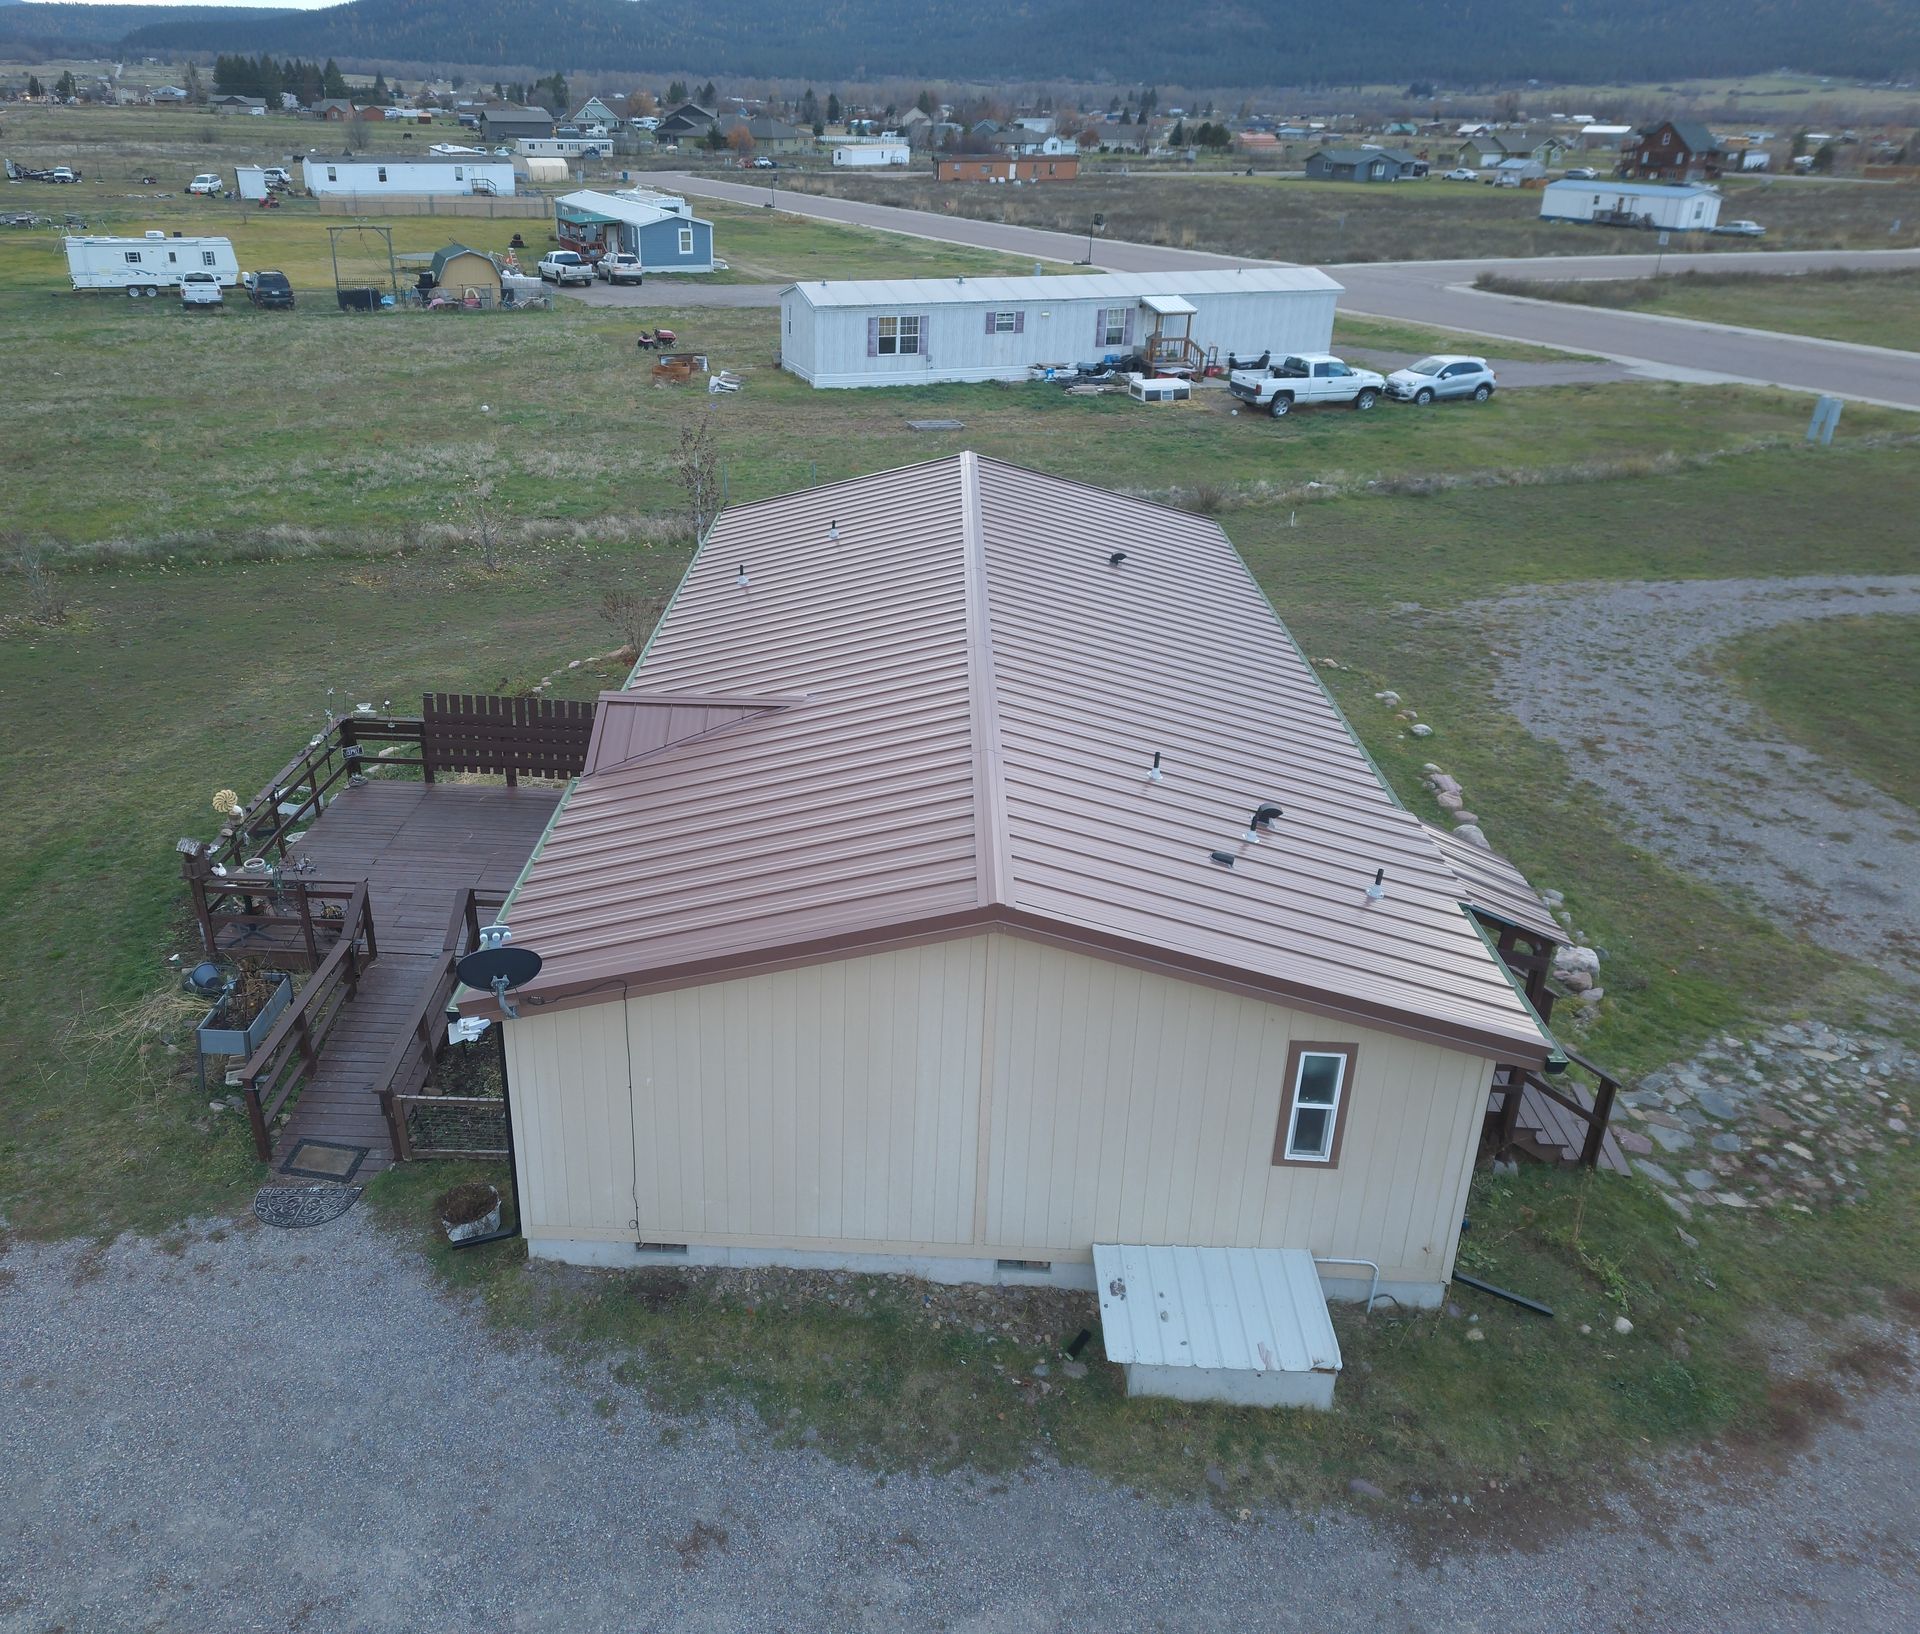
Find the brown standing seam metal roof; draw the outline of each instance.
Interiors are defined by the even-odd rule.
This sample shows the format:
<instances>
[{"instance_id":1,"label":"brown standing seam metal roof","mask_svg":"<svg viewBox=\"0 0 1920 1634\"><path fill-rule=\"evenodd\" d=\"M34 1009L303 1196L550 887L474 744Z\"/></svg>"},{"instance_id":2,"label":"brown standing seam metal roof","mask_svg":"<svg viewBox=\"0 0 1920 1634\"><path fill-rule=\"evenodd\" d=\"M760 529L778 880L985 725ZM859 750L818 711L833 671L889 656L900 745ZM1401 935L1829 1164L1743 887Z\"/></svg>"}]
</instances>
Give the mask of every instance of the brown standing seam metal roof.
<instances>
[{"instance_id":1,"label":"brown standing seam metal roof","mask_svg":"<svg viewBox=\"0 0 1920 1634\"><path fill-rule=\"evenodd\" d=\"M1211 521L968 454L729 509L715 523L622 695L603 701L588 769L559 815L508 911L516 941L546 960L524 996L537 1003L672 986L996 925L1351 1020L1518 1059L1543 1059L1551 1046L1459 905L1467 893L1422 824L1395 801L1227 539ZM1242 838L1260 803L1284 808L1257 845ZM1366 897L1377 868L1386 871L1386 898Z\"/></svg>"},{"instance_id":2,"label":"brown standing seam metal roof","mask_svg":"<svg viewBox=\"0 0 1920 1634\"><path fill-rule=\"evenodd\" d=\"M1430 823L1422 825L1461 881L1464 903L1482 914L1558 945L1569 943L1571 934L1554 919L1550 910L1515 864L1506 858Z\"/></svg>"}]
</instances>

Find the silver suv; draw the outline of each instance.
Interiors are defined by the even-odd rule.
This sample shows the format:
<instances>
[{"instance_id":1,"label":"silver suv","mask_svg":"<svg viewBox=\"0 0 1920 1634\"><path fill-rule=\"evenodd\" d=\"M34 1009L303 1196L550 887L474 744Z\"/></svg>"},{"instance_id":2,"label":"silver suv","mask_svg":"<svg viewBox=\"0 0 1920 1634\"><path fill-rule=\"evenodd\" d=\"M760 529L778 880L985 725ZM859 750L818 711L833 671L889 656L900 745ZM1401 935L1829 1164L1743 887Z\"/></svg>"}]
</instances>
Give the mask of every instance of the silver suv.
<instances>
[{"instance_id":1,"label":"silver suv","mask_svg":"<svg viewBox=\"0 0 1920 1634\"><path fill-rule=\"evenodd\" d=\"M1468 398L1485 403L1498 387L1496 377L1484 358L1459 355L1434 355L1387 375L1385 390L1390 397L1424 406L1440 399Z\"/></svg>"}]
</instances>

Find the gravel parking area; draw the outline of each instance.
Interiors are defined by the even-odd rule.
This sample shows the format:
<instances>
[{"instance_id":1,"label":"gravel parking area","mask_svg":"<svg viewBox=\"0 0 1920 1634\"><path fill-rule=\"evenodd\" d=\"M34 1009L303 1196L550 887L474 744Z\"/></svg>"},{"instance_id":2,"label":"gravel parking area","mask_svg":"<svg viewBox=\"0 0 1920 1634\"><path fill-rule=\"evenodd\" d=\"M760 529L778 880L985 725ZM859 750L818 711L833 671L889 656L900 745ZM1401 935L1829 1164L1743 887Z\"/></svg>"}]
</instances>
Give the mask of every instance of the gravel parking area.
<instances>
[{"instance_id":1,"label":"gravel parking area","mask_svg":"<svg viewBox=\"0 0 1920 1634\"><path fill-rule=\"evenodd\" d=\"M1481 620L1500 653L1498 683L1504 702L1533 734L1562 745L1576 774L1620 812L1628 832L1684 870L1739 890L1774 918L1841 952L1886 961L1920 975L1920 846L1915 813L1850 773L1779 737L1766 718L1702 662L1709 649L1732 638L1792 621L1848 614L1920 614L1920 576L1860 576L1570 586L1519 592L1462 610Z\"/></svg>"},{"instance_id":2,"label":"gravel parking area","mask_svg":"<svg viewBox=\"0 0 1920 1634\"><path fill-rule=\"evenodd\" d=\"M503 1343L358 1211L297 1233L227 1226L168 1249L150 1242L13 1248L0 1269L0 1458L0 1630L363 1631L839 1631L1242 1630L1659 1629L1664 1633L1909 1630L1920 1573L1913 1540L1920 1525L1920 1399L1900 1389L1861 1401L1784 1471L1673 1472L1613 1501L1594 1527L1553 1537L1536 1510L1494 1518L1442 1503L1392 1518L1257 1516L1146 1502L1081 1474L1042 1465L1018 1479L882 1475L767 1446L752 1426L668 1424L597 1367L577 1373L531 1345Z\"/></svg>"}]
</instances>

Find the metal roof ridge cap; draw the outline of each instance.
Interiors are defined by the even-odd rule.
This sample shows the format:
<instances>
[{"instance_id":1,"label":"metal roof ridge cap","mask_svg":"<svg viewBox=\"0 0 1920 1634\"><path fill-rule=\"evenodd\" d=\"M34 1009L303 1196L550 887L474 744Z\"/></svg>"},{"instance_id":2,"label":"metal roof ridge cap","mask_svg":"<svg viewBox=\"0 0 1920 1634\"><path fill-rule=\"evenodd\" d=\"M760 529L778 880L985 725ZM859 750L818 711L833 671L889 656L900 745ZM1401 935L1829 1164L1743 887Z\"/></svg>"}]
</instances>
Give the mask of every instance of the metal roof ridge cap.
<instances>
[{"instance_id":1,"label":"metal roof ridge cap","mask_svg":"<svg viewBox=\"0 0 1920 1634\"><path fill-rule=\"evenodd\" d=\"M990 602L986 566L978 456L969 448L958 455L971 715L973 720L974 805L976 825L976 874L980 907L990 907L1005 900L1012 876L1011 846L1002 769L998 696L994 668Z\"/></svg>"}]
</instances>

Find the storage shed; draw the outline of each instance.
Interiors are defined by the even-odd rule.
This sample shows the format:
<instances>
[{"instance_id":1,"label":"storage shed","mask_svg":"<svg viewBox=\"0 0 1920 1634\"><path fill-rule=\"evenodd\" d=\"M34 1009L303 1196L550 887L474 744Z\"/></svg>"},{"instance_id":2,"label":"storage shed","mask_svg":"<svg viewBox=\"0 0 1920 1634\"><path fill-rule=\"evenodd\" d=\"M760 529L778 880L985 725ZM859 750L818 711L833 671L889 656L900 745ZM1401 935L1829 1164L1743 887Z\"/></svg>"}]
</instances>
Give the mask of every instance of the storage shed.
<instances>
[{"instance_id":1,"label":"storage shed","mask_svg":"<svg viewBox=\"0 0 1920 1634\"><path fill-rule=\"evenodd\" d=\"M1144 350L1155 336L1189 335L1199 356L1328 349L1340 285L1316 269L1249 268L1166 273L897 280L807 281L782 290L781 365L819 388L1026 379L1031 366L1121 357Z\"/></svg>"},{"instance_id":2,"label":"storage shed","mask_svg":"<svg viewBox=\"0 0 1920 1634\"><path fill-rule=\"evenodd\" d=\"M1719 193L1705 186L1631 182L1609 179L1587 181L1556 179L1541 189L1540 217L1544 219L1661 229L1711 230L1717 223L1721 201Z\"/></svg>"},{"instance_id":3,"label":"storage shed","mask_svg":"<svg viewBox=\"0 0 1920 1634\"><path fill-rule=\"evenodd\" d=\"M360 196L510 196L516 191L513 161L504 157L418 153L392 156L358 154L331 156L308 155L303 161L303 180L307 191L317 197Z\"/></svg>"},{"instance_id":4,"label":"storage shed","mask_svg":"<svg viewBox=\"0 0 1920 1634\"><path fill-rule=\"evenodd\" d=\"M1397 803L1218 525L1201 517L967 454L725 510L710 530L623 691L602 694L586 763L501 917L544 962L504 1026L524 1231L535 1256L592 1264L780 1264L1090 1286L1095 1244L1275 1249L1372 1262L1384 1291L1425 1306L1443 1297L1495 1062L1545 1062L1552 1043L1462 906L1465 886L1414 816ZM1333 1292L1367 1292L1370 1267L1322 1266ZM466 993L467 1013L499 1014L490 996Z\"/></svg>"},{"instance_id":5,"label":"storage shed","mask_svg":"<svg viewBox=\"0 0 1920 1634\"><path fill-rule=\"evenodd\" d=\"M584 190L562 196L556 202L556 233L562 246L595 260L606 254L627 253L639 256L646 271L705 273L714 271L713 224L668 206L651 194Z\"/></svg>"},{"instance_id":6,"label":"storage shed","mask_svg":"<svg viewBox=\"0 0 1920 1634\"><path fill-rule=\"evenodd\" d=\"M489 255L457 242L435 251L428 268L434 286L450 296L491 308L499 305L502 292L502 275L500 265Z\"/></svg>"}]
</instances>

